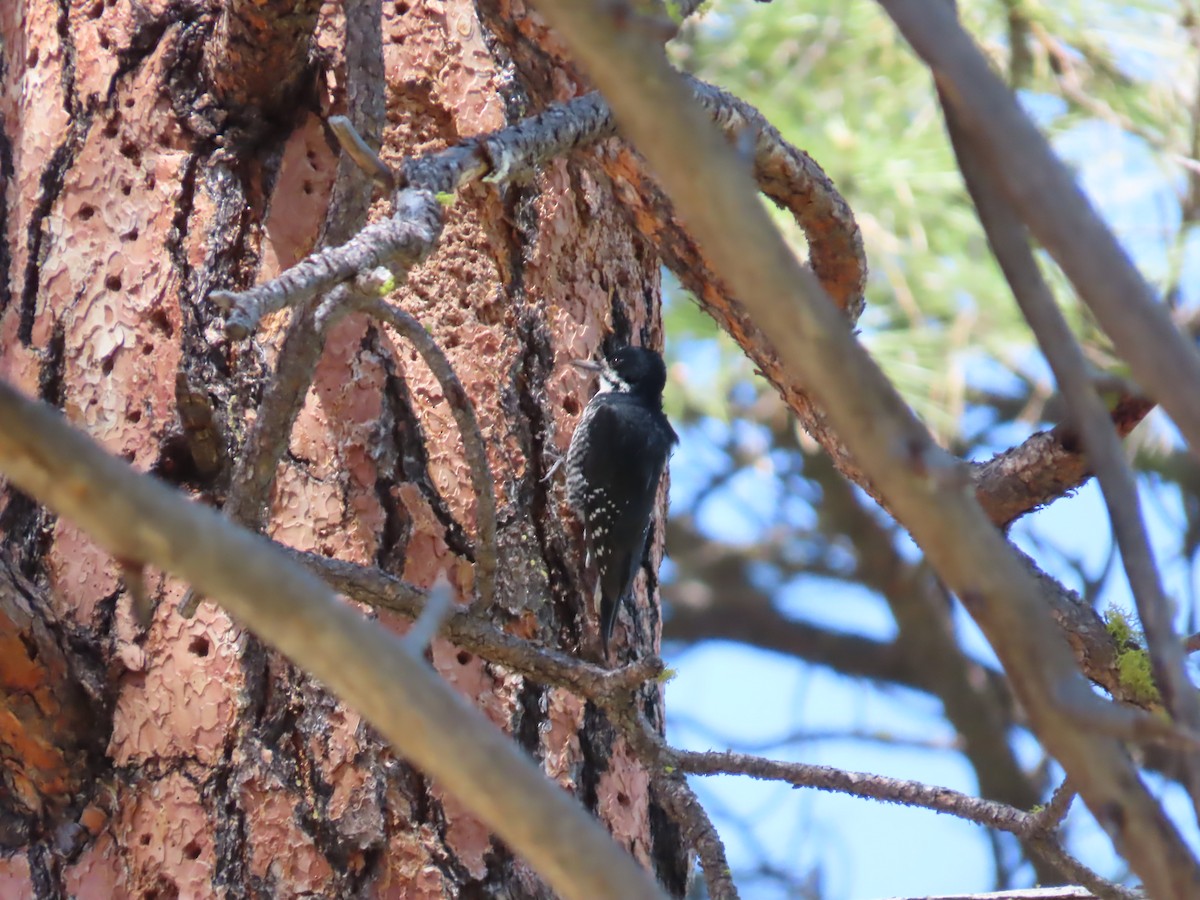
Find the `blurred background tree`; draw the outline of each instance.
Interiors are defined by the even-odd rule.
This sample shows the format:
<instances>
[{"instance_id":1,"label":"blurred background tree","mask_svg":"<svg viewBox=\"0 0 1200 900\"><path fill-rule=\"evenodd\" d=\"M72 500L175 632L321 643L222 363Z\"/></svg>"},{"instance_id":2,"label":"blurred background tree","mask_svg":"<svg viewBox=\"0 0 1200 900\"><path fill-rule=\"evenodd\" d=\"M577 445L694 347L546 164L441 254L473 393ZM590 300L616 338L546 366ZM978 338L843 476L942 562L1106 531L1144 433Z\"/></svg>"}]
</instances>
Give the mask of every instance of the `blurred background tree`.
<instances>
[{"instance_id":1,"label":"blurred background tree","mask_svg":"<svg viewBox=\"0 0 1200 900\"><path fill-rule=\"evenodd\" d=\"M672 462L672 503L663 573L666 647L679 674L667 691L671 742L699 749L726 747L943 784L1028 809L1046 801L1062 776L1026 730L985 641L929 571L911 542L868 497L839 477L736 348L677 286L668 299L669 409L683 440ZM949 449L981 462L1060 421L1053 379L985 242L950 149L931 79L878 6L821 0L765 5L716 0L672 44L679 66L748 100L824 167L855 211L871 268L861 338L912 406ZM964 4L960 14L1083 185L1140 268L1185 323L1200 298L1200 241L1200 20L1196 2L987 2ZM1051 881L1055 873L1033 866L1015 839L930 813L725 777L695 782L718 823L745 897L855 898L981 890ZM1165 422L1152 414L1125 443L1136 460L1145 513L1166 587L1179 604L1185 634L1200 630L1194 570L1200 538L1200 476ZM1015 543L1118 627L1132 608L1099 493L1092 484L1014 523ZM1048 276L1100 377L1120 388L1123 373L1047 258ZM1104 874L1120 879L1125 873L1087 811L1077 803L1066 822L1069 847ZM1185 795L1170 778L1149 776L1191 841L1198 837ZM803 253L803 238L788 215L777 219Z\"/></svg>"}]
</instances>

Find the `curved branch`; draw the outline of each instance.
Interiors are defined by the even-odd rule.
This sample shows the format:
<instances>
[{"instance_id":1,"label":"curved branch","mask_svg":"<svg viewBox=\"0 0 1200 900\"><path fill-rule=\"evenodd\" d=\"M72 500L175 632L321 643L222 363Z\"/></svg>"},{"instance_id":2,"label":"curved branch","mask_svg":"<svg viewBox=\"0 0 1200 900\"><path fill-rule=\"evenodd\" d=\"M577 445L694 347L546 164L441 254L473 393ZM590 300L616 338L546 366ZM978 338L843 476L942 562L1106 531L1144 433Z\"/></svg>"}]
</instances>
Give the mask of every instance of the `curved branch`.
<instances>
[{"instance_id":1,"label":"curved branch","mask_svg":"<svg viewBox=\"0 0 1200 900\"><path fill-rule=\"evenodd\" d=\"M977 500L995 525L1003 529L1020 517L1068 494L1082 485L1092 476L1092 469L1075 430L1064 424L1047 431L1035 433L1018 446L998 454L986 463L970 465ZM1155 408L1154 402L1142 396L1122 395L1110 411L1111 421L1119 436L1126 437Z\"/></svg>"},{"instance_id":2,"label":"curved branch","mask_svg":"<svg viewBox=\"0 0 1200 900\"><path fill-rule=\"evenodd\" d=\"M473 547L478 578L476 598L471 606L477 611L490 605L494 601L496 586L497 506L494 481L486 450L486 445L472 404L443 351L415 318L406 312L380 299L376 299L359 307L376 318L384 321L413 344L438 381L457 424L470 469L477 508L477 538Z\"/></svg>"}]
</instances>

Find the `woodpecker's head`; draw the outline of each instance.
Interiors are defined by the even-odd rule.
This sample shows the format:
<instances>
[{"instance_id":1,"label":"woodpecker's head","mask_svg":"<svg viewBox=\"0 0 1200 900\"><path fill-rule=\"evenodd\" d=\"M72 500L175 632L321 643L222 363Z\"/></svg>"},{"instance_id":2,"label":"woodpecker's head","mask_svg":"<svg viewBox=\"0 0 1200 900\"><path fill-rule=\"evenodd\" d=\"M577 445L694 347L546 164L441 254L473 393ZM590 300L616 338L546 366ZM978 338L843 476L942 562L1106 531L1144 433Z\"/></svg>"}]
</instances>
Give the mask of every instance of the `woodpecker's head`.
<instances>
[{"instance_id":1,"label":"woodpecker's head","mask_svg":"<svg viewBox=\"0 0 1200 900\"><path fill-rule=\"evenodd\" d=\"M599 373L601 384L599 392L610 391L632 394L660 405L662 393L666 383L666 368L661 356L656 352L646 348L627 346L614 351L603 364L579 360L575 366Z\"/></svg>"}]
</instances>

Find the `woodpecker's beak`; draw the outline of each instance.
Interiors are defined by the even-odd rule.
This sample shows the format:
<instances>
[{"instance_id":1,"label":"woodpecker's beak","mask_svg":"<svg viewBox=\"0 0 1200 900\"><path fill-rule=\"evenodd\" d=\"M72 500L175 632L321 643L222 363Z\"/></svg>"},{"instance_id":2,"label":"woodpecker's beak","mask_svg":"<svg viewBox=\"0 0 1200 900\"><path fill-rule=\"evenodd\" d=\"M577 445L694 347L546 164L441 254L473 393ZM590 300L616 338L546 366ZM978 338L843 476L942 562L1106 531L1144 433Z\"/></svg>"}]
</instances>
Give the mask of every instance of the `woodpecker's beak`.
<instances>
[{"instance_id":1,"label":"woodpecker's beak","mask_svg":"<svg viewBox=\"0 0 1200 900\"><path fill-rule=\"evenodd\" d=\"M603 364L588 360L573 360L570 364L576 367L590 372L597 373L602 372L604 368Z\"/></svg>"}]
</instances>

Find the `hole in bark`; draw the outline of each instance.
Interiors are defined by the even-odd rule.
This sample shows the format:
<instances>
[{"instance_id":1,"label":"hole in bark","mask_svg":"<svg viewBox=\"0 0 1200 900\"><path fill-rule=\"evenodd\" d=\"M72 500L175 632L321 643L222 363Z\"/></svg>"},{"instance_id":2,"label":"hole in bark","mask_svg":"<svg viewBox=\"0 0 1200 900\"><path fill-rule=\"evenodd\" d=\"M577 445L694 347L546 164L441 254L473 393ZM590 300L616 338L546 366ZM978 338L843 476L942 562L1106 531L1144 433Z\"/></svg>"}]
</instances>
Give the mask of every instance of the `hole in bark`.
<instances>
[{"instance_id":1,"label":"hole in bark","mask_svg":"<svg viewBox=\"0 0 1200 900\"><path fill-rule=\"evenodd\" d=\"M114 355L109 355L103 359L101 368L104 375L110 375L114 366Z\"/></svg>"},{"instance_id":2,"label":"hole in bark","mask_svg":"<svg viewBox=\"0 0 1200 900\"><path fill-rule=\"evenodd\" d=\"M183 848L183 853L186 859L194 860L200 857L201 849L194 839L187 843Z\"/></svg>"},{"instance_id":3,"label":"hole in bark","mask_svg":"<svg viewBox=\"0 0 1200 900\"><path fill-rule=\"evenodd\" d=\"M120 236L120 240L126 242L136 240L139 236L140 233L138 228L134 227Z\"/></svg>"},{"instance_id":4,"label":"hole in bark","mask_svg":"<svg viewBox=\"0 0 1200 900\"><path fill-rule=\"evenodd\" d=\"M120 153L136 165L141 163L141 150L133 141L123 141L120 147Z\"/></svg>"},{"instance_id":5,"label":"hole in bark","mask_svg":"<svg viewBox=\"0 0 1200 900\"><path fill-rule=\"evenodd\" d=\"M37 66L40 58L38 49L35 46L29 53L27 57L27 67L32 68Z\"/></svg>"},{"instance_id":6,"label":"hole in bark","mask_svg":"<svg viewBox=\"0 0 1200 900\"><path fill-rule=\"evenodd\" d=\"M565 412L572 416L577 415L580 411L580 403L574 396L567 396L562 403L562 407Z\"/></svg>"},{"instance_id":7,"label":"hole in bark","mask_svg":"<svg viewBox=\"0 0 1200 900\"><path fill-rule=\"evenodd\" d=\"M141 410L134 408L135 409L128 410L126 414L127 421L133 424L137 424L140 420L142 416Z\"/></svg>"},{"instance_id":8,"label":"hole in bark","mask_svg":"<svg viewBox=\"0 0 1200 900\"><path fill-rule=\"evenodd\" d=\"M188 646L189 652L199 657L204 658L208 656L211 646L209 640L204 635L193 637Z\"/></svg>"},{"instance_id":9,"label":"hole in bark","mask_svg":"<svg viewBox=\"0 0 1200 900\"><path fill-rule=\"evenodd\" d=\"M153 190L156 186L156 177L151 173L147 173L145 180L145 185L148 190Z\"/></svg>"},{"instance_id":10,"label":"hole in bark","mask_svg":"<svg viewBox=\"0 0 1200 900\"><path fill-rule=\"evenodd\" d=\"M159 478L174 484L200 484L204 479L197 467L186 438L181 434L173 434L168 436L161 442L157 457L149 470Z\"/></svg>"},{"instance_id":11,"label":"hole in bark","mask_svg":"<svg viewBox=\"0 0 1200 900\"><path fill-rule=\"evenodd\" d=\"M404 15L408 13L411 7L410 7L409 3L401 1L402 2L397 2L395 6L395 11L397 15Z\"/></svg>"},{"instance_id":12,"label":"hole in bark","mask_svg":"<svg viewBox=\"0 0 1200 900\"><path fill-rule=\"evenodd\" d=\"M152 311L149 316L149 321L152 326L163 333L169 338L173 336L173 327L164 309L159 308Z\"/></svg>"},{"instance_id":13,"label":"hole in bark","mask_svg":"<svg viewBox=\"0 0 1200 900\"><path fill-rule=\"evenodd\" d=\"M98 0L89 10L88 15L90 18L95 19L101 17L104 11L104 4L103 0Z\"/></svg>"},{"instance_id":14,"label":"hole in bark","mask_svg":"<svg viewBox=\"0 0 1200 900\"><path fill-rule=\"evenodd\" d=\"M312 195L313 191L313 184L309 181L305 181L302 186L302 190L305 195Z\"/></svg>"},{"instance_id":15,"label":"hole in bark","mask_svg":"<svg viewBox=\"0 0 1200 900\"><path fill-rule=\"evenodd\" d=\"M140 845L144 846L148 846L151 841L151 837L147 832L139 836L139 841Z\"/></svg>"},{"instance_id":16,"label":"hole in bark","mask_svg":"<svg viewBox=\"0 0 1200 900\"><path fill-rule=\"evenodd\" d=\"M104 283L107 290L115 292L121 290L122 286L122 280L119 274L114 274L106 277Z\"/></svg>"},{"instance_id":17,"label":"hole in bark","mask_svg":"<svg viewBox=\"0 0 1200 900\"><path fill-rule=\"evenodd\" d=\"M96 211L93 206L86 204L80 207L78 215L79 219L83 221L88 221L94 216Z\"/></svg>"},{"instance_id":18,"label":"hole in bark","mask_svg":"<svg viewBox=\"0 0 1200 900\"><path fill-rule=\"evenodd\" d=\"M142 352L141 350L143 356L148 356L152 354L155 348L154 343L147 343L142 345Z\"/></svg>"},{"instance_id":19,"label":"hole in bark","mask_svg":"<svg viewBox=\"0 0 1200 900\"><path fill-rule=\"evenodd\" d=\"M102 131L102 135L107 138L113 138L117 136L119 129L120 115L117 113L105 123Z\"/></svg>"},{"instance_id":20,"label":"hole in bark","mask_svg":"<svg viewBox=\"0 0 1200 900\"><path fill-rule=\"evenodd\" d=\"M101 34L98 42L101 49L107 50L111 48L111 42L106 34Z\"/></svg>"},{"instance_id":21,"label":"hole in bark","mask_svg":"<svg viewBox=\"0 0 1200 900\"><path fill-rule=\"evenodd\" d=\"M127 181L123 181L120 185L120 190L123 195L128 196L131 194L132 188L131 184Z\"/></svg>"},{"instance_id":22,"label":"hole in bark","mask_svg":"<svg viewBox=\"0 0 1200 900\"><path fill-rule=\"evenodd\" d=\"M618 792L617 796L617 800L619 805L627 807L630 803L630 798L626 794L622 792Z\"/></svg>"},{"instance_id":23,"label":"hole in bark","mask_svg":"<svg viewBox=\"0 0 1200 900\"><path fill-rule=\"evenodd\" d=\"M458 653L456 658L458 663L465 666L471 661L472 655L466 651L460 650Z\"/></svg>"},{"instance_id":24,"label":"hole in bark","mask_svg":"<svg viewBox=\"0 0 1200 900\"><path fill-rule=\"evenodd\" d=\"M123 103L124 107L128 109L132 109L135 105L136 100L132 97L127 97Z\"/></svg>"}]
</instances>

